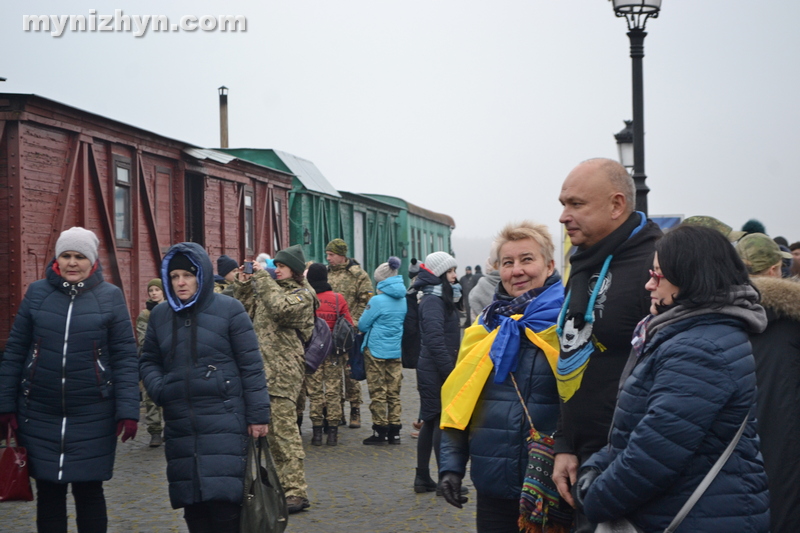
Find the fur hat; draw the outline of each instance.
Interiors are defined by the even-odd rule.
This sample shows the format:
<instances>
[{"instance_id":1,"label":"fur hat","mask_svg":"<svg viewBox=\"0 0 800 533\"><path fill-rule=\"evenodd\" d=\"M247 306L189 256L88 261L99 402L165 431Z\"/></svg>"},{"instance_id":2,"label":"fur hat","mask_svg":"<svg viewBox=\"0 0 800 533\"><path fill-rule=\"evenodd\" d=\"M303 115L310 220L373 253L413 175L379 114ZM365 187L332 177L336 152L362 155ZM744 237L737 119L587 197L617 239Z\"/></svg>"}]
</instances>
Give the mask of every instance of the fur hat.
<instances>
[{"instance_id":1,"label":"fur hat","mask_svg":"<svg viewBox=\"0 0 800 533\"><path fill-rule=\"evenodd\" d=\"M217 259L217 270L219 276L224 277L233 270L239 267L236 261L224 254Z\"/></svg>"},{"instance_id":2,"label":"fur hat","mask_svg":"<svg viewBox=\"0 0 800 533\"><path fill-rule=\"evenodd\" d=\"M198 271L197 267L194 264L189 257L178 251L170 260L168 266L168 274L175 270L179 269L188 271L196 275Z\"/></svg>"},{"instance_id":3,"label":"fur hat","mask_svg":"<svg viewBox=\"0 0 800 533\"><path fill-rule=\"evenodd\" d=\"M157 287L163 291L163 286L162 281L159 277L154 279L150 280L147 285L147 289L151 288L151 287L155 286Z\"/></svg>"},{"instance_id":4,"label":"fur hat","mask_svg":"<svg viewBox=\"0 0 800 533\"><path fill-rule=\"evenodd\" d=\"M401 262L399 258L392 255L387 261L378 266L374 272L374 280L376 284L384 280L397 275Z\"/></svg>"},{"instance_id":5,"label":"fur hat","mask_svg":"<svg viewBox=\"0 0 800 533\"><path fill-rule=\"evenodd\" d=\"M449 269L457 267L457 262L450 254L441 251L431 253L427 256L424 262L424 266L436 276L439 277L449 270Z\"/></svg>"},{"instance_id":6,"label":"fur hat","mask_svg":"<svg viewBox=\"0 0 800 533\"><path fill-rule=\"evenodd\" d=\"M57 241L55 248L55 253L56 257L67 251L72 251L77 252L83 255L91 261L92 265L97 261L99 241L94 232L81 227L73 227L62 232Z\"/></svg>"},{"instance_id":7,"label":"fur hat","mask_svg":"<svg viewBox=\"0 0 800 533\"><path fill-rule=\"evenodd\" d=\"M335 238L328 243L326 247L326 252L330 252L342 256L347 257L348 250L348 246L344 240L340 238Z\"/></svg>"},{"instance_id":8,"label":"fur hat","mask_svg":"<svg viewBox=\"0 0 800 533\"><path fill-rule=\"evenodd\" d=\"M303 273L305 269L305 257L301 245L293 245L280 251L275 255L274 262L277 263L281 263L287 266L295 273Z\"/></svg>"},{"instance_id":9,"label":"fur hat","mask_svg":"<svg viewBox=\"0 0 800 533\"><path fill-rule=\"evenodd\" d=\"M748 270L752 274L758 274L781 262L785 258L792 259L791 253L783 252L773 240L763 233L750 233L740 239L736 245L736 249Z\"/></svg>"}]
</instances>

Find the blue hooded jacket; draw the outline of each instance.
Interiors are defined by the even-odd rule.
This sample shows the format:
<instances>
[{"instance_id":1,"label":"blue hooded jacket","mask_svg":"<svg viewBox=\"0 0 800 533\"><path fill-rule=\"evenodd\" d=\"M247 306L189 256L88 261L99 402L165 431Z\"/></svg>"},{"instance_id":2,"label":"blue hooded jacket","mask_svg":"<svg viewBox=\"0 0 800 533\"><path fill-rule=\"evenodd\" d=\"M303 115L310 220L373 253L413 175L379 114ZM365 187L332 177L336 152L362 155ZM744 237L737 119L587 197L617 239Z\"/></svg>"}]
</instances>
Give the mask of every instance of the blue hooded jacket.
<instances>
[{"instance_id":1,"label":"blue hooded jacket","mask_svg":"<svg viewBox=\"0 0 800 533\"><path fill-rule=\"evenodd\" d=\"M163 259L162 279L167 301L156 306L151 313L140 362L141 377L149 395L163 410L165 422L165 448L170 499L173 508L210 501L242 502L246 452L248 440L247 427L251 424L266 424L270 422L269 399L263 363L252 323L242 304L236 299L215 293L212 264L203 248L194 243L181 243L173 246ZM173 291L167 271L170 260L178 251L187 256L197 268L198 290L187 302L181 302Z\"/></svg>"},{"instance_id":2,"label":"blue hooded jacket","mask_svg":"<svg viewBox=\"0 0 800 533\"><path fill-rule=\"evenodd\" d=\"M377 284L378 293L370 299L365 310L358 323L359 330L366 333L365 344L373 357L380 359L399 359L402 354L403 325L407 309L406 292L402 277L398 275L385 279Z\"/></svg>"}]
</instances>

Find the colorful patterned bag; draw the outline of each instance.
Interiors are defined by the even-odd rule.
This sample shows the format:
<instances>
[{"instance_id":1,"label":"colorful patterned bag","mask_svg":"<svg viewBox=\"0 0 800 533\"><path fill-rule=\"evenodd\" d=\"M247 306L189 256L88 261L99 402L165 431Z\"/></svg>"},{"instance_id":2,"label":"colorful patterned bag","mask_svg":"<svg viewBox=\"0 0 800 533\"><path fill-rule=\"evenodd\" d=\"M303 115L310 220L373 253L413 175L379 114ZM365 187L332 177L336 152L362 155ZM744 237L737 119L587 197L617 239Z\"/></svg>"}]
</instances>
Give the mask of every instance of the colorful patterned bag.
<instances>
[{"instance_id":1,"label":"colorful patterned bag","mask_svg":"<svg viewBox=\"0 0 800 533\"><path fill-rule=\"evenodd\" d=\"M552 437L540 434L533 425L529 412L520 392L513 374L509 374L513 383L530 426L530 432L526 440L529 458L520 499L520 516L518 522L519 529L527 533L569 533L573 522L573 508L560 497L552 477L554 462L554 441Z\"/></svg>"}]
</instances>

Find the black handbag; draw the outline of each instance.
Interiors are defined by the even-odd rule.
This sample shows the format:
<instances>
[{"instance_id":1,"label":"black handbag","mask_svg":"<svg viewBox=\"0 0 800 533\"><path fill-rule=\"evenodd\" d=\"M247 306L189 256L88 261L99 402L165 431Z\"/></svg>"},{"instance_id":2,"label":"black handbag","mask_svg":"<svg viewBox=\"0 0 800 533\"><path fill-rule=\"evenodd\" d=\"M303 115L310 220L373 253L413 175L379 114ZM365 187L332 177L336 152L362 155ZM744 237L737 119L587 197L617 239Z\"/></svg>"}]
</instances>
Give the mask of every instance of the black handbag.
<instances>
[{"instance_id":1,"label":"black handbag","mask_svg":"<svg viewBox=\"0 0 800 533\"><path fill-rule=\"evenodd\" d=\"M244 483L244 495L241 512L240 533L283 533L288 523L288 510L284 491L280 484L266 437L249 438Z\"/></svg>"}]
</instances>

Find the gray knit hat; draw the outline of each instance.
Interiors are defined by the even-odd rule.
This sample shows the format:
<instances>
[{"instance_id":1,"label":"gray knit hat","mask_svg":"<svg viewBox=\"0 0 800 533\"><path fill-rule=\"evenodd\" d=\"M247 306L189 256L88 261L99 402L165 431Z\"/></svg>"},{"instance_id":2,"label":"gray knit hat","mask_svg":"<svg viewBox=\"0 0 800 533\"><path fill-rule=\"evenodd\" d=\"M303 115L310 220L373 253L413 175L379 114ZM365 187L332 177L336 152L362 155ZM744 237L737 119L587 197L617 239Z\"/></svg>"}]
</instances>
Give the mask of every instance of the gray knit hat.
<instances>
[{"instance_id":1,"label":"gray knit hat","mask_svg":"<svg viewBox=\"0 0 800 533\"><path fill-rule=\"evenodd\" d=\"M401 263L400 259L392 255L387 261L378 266L374 272L374 280L376 284L384 280L397 275Z\"/></svg>"},{"instance_id":2,"label":"gray knit hat","mask_svg":"<svg viewBox=\"0 0 800 533\"><path fill-rule=\"evenodd\" d=\"M294 273L302 274L305 270L305 257L301 245L293 245L277 253L274 258L274 262L283 264L289 267Z\"/></svg>"},{"instance_id":3,"label":"gray knit hat","mask_svg":"<svg viewBox=\"0 0 800 533\"><path fill-rule=\"evenodd\" d=\"M451 255L445 252L440 251L432 253L427 256L424 262L424 266L432 272L438 277L439 277L450 269L457 267L457 262Z\"/></svg>"},{"instance_id":4,"label":"gray knit hat","mask_svg":"<svg viewBox=\"0 0 800 533\"><path fill-rule=\"evenodd\" d=\"M81 227L73 227L62 232L57 241L55 249L56 258L66 251L74 251L83 255L89 259L93 265L97 261L99 241L94 232Z\"/></svg>"}]
</instances>

